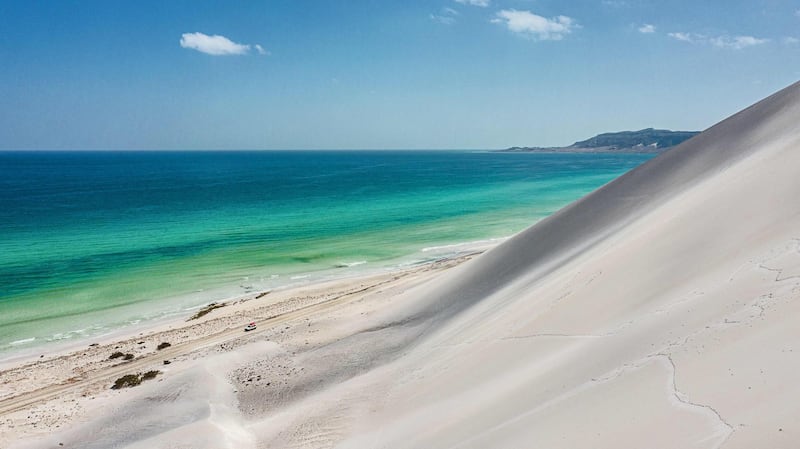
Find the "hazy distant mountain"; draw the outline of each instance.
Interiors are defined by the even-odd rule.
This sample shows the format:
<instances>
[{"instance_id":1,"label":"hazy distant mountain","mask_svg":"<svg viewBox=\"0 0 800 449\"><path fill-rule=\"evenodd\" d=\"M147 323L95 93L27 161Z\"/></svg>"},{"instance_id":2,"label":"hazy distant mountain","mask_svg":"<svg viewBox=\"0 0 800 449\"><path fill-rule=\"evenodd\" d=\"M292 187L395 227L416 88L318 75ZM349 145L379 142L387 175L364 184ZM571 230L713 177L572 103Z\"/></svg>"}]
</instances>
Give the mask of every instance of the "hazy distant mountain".
<instances>
[{"instance_id":1,"label":"hazy distant mountain","mask_svg":"<svg viewBox=\"0 0 800 449\"><path fill-rule=\"evenodd\" d=\"M566 147L513 147L499 151L510 152L628 152L643 153L660 152L677 145L700 133L695 131L676 131L648 128L637 131L626 131L600 134L586 140L580 141Z\"/></svg>"}]
</instances>

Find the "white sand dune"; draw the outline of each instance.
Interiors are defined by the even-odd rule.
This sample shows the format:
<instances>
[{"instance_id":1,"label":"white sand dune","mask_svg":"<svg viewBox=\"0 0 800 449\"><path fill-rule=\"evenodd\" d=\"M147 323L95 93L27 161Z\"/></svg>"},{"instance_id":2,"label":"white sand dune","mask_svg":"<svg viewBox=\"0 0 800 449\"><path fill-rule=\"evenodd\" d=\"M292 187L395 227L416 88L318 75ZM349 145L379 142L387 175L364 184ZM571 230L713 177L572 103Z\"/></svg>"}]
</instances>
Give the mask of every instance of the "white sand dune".
<instances>
[{"instance_id":1,"label":"white sand dune","mask_svg":"<svg viewBox=\"0 0 800 449\"><path fill-rule=\"evenodd\" d=\"M800 372L800 205L800 85L794 85L734 116L602 188L436 282L410 293L417 299L401 301L386 325L408 329L391 336L407 335L409 344L394 361L324 390L253 427L261 437L274 436L276 446L400 447L588 447L709 448L796 447L800 437L800 387L794 374ZM371 332L378 342L383 331Z\"/></svg>"},{"instance_id":2,"label":"white sand dune","mask_svg":"<svg viewBox=\"0 0 800 449\"><path fill-rule=\"evenodd\" d=\"M308 350L276 356L273 349L248 357L237 366L255 370L261 362L287 363L298 371L279 388L232 383L237 399L219 400L219 392L204 395L203 406L238 403L239 409L215 421L203 416L140 437L150 447L545 448L796 448L800 439L800 273L800 84L796 84L741 112L591 194L481 256L406 292L394 294L380 312L364 317L358 304L319 317L320 330ZM114 447L139 447L134 430ZM176 377L164 382L176 391L192 382ZM197 442L197 435L228 433L233 437ZM78 432L66 439L78 446L89 438ZM219 373L233 370L232 364L215 364ZM164 406L152 409L153 415L170 414Z\"/></svg>"}]
</instances>

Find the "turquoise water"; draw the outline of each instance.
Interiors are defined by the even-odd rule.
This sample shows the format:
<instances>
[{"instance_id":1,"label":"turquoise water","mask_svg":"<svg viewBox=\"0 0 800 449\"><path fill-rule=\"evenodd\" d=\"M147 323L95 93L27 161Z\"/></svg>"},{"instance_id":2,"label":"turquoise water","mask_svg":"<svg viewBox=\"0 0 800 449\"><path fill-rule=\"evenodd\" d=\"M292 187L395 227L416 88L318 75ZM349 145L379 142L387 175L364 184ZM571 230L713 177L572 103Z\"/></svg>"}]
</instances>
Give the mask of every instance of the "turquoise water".
<instances>
[{"instance_id":1,"label":"turquoise water","mask_svg":"<svg viewBox=\"0 0 800 449\"><path fill-rule=\"evenodd\" d=\"M44 344L98 335L139 322L180 314L211 301L311 280L395 267L442 256L450 245L512 235L650 158L646 155L545 154L510 154L483 152L358 151L344 152L305 151L301 152L0 152L0 352L7 353Z\"/></svg>"}]
</instances>

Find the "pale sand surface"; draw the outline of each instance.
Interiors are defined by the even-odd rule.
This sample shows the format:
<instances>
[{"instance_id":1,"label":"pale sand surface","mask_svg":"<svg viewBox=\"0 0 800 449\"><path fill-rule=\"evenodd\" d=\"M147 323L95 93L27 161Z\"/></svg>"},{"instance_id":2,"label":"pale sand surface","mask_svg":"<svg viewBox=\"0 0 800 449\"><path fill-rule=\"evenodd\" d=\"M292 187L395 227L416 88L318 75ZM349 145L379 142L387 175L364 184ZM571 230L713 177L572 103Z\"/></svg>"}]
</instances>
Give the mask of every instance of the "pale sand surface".
<instances>
[{"instance_id":1,"label":"pale sand surface","mask_svg":"<svg viewBox=\"0 0 800 449\"><path fill-rule=\"evenodd\" d=\"M44 351L43 357L31 356L0 365L0 447L32 439L34 447L51 447L57 438L45 438L43 446L35 440L104 414L124 401L131 400L152 383L161 384L174 377L180 391L188 380L230 379L232 367L245 347L263 348L262 342L281 349L277 354L306 351L315 344L320 329L316 322L318 318L336 316L335 309L348 305L361 317L372 313L390 298L414 285L426 282L436 274L472 258L484 250L487 244L475 248L476 252L396 271L328 281L265 294L257 293L239 299L196 320L183 320L159 324L143 331L139 329L123 337L89 340L57 352ZM109 389L115 379L125 374L140 373L150 370L162 370L163 375L135 389L113 391ZM132 361L109 360L109 355L117 351L134 354ZM275 366L269 370L279 378L291 375L287 368ZM260 324L257 330L245 333L242 327L254 319ZM208 369L214 370L213 377L197 375ZM155 349L163 341L172 345L162 350ZM179 406L167 414L184 412ZM208 360L226 360L219 365ZM97 447L119 447L101 443ZM83 443L72 447L89 447Z\"/></svg>"},{"instance_id":2,"label":"pale sand surface","mask_svg":"<svg viewBox=\"0 0 800 449\"><path fill-rule=\"evenodd\" d=\"M168 349L176 361L159 379L127 391L109 392L108 382L78 381L51 399L8 413L13 398L0 402L1 416L22 430L3 428L0 446L25 436L19 447L52 447L57 443L79 448L324 448L796 448L800 433L800 244L800 85L794 85L725 121L629 173L484 254L449 269L431 266L325 305L292 312L264 324L257 334L235 339L242 316L230 316L232 330L200 338L189 336L186 345ZM35 440L25 417L51 416L71 407L75 410L68 429ZM10 385L48 384L58 377L59 368L41 369ZM130 363L141 370L160 364L161 354ZM106 368L88 377L113 377ZM43 421L37 428L51 432L53 425ZM84 390L100 399L79 398Z\"/></svg>"}]
</instances>

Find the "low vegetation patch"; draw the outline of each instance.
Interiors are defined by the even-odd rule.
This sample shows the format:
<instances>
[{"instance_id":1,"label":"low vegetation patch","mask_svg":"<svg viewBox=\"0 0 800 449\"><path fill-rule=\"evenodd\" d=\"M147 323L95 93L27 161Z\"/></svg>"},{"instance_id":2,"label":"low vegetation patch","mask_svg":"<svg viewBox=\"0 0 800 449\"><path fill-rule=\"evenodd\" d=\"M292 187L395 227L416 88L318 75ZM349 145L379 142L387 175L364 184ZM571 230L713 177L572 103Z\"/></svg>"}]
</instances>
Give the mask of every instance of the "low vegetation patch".
<instances>
[{"instance_id":1,"label":"low vegetation patch","mask_svg":"<svg viewBox=\"0 0 800 449\"><path fill-rule=\"evenodd\" d=\"M134 355L130 353L124 353L120 351L115 351L117 352L112 353L109 357L110 360L117 359L121 358L121 359L126 361L134 359Z\"/></svg>"},{"instance_id":2,"label":"low vegetation patch","mask_svg":"<svg viewBox=\"0 0 800 449\"><path fill-rule=\"evenodd\" d=\"M136 386L140 384L142 380L139 374L127 374L117 379L113 385L112 385L111 389L118 389L132 387Z\"/></svg>"},{"instance_id":3,"label":"low vegetation patch","mask_svg":"<svg viewBox=\"0 0 800 449\"><path fill-rule=\"evenodd\" d=\"M161 350L167 348L171 346L171 344L167 342L162 342L157 346L157 350Z\"/></svg>"},{"instance_id":4,"label":"low vegetation patch","mask_svg":"<svg viewBox=\"0 0 800 449\"><path fill-rule=\"evenodd\" d=\"M161 373L160 371L156 370L152 370L141 374L128 374L118 378L112 386L111 389L117 389L134 387L140 385L144 381L153 379Z\"/></svg>"},{"instance_id":5,"label":"low vegetation patch","mask_svg":"<svg viewBox=\"0 0 800 449\"><path fill-rule=\"evenodd\" d=\"M204 307L187 320L188 321L198 319L206 315L212 311L219 308L226 306L226 303L219 303L213 302L208 305Z\"/></svg>"},{"instance_id":6,"label":"low vegetation patch","mask_svg":"<svg viewBox=\"0 0 800 449\"><path fill-rule=\"evenodd\" d=\"M158 370L152 370L144 373L141 377L142 381L147 380L153 379L158 375L162 373Z\"/></svg>"}]
</instances>

